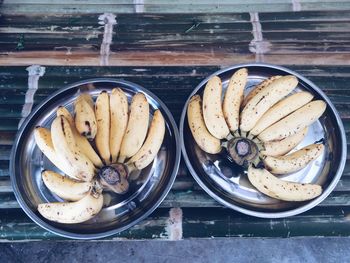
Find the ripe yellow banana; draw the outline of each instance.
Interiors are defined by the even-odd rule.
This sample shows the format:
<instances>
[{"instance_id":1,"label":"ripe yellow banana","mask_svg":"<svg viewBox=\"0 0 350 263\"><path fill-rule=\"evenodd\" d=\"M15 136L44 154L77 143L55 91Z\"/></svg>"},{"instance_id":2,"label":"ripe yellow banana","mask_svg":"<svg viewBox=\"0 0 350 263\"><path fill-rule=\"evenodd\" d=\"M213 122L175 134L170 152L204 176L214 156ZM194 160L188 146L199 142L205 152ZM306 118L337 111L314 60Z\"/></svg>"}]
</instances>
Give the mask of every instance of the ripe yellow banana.
<instances>
[{"instance_id":1,"label":"ripe yellow banana","mask_svg":"<svg viewBox=\"0 0 350 263\"><path fill-rule=\"evenodd\" d=\"M252 185L258 190L266 195L280 200L289 201L304 201L312 199L318 196L322 193L322 188L320 185L312 184L304 184L291 182L282 180L276 177L266 170L264 169L257 169L250 166L248 169L248 178Z\"/></svg>"},{"instance_id":2,"label":"ripe yellow banana","mask_svg":"<svg viewBox=\"0 0 350 263\"><path fill-rule=\"evenodd\" d=\"M227 89L225 95L223 103L223 113L227 124L231 132L235 132L239 127L239 118L240 106L243 99L243 93L247 82L248 72L246 68L242 68L235 72L231 78Z\"/></svg>"},{"instance_id":3,"label":"ripe yellow banana","mask_svg":"<svg viewBox=\"0 0 350 263\"><path fill-rule=\"evenodd\" d=\"M308 129L308 127L307 127L295 134L279 141L273 141L264 143L264 147L265 149L260 152L261 155L270 156L280 156L284 155L289 152L297 146L305 137L307 133Z\"/></svg>"},{"instance_id":4,"label":"ripe yellow banana","mask_svg":"<svg viewBox=\"0 0 350 263\"><path fill-rule=\"evenodd\" d=\"M86 93L83 93L79 96L82 100L83 99L89 104L92 109L94 109L94 102L90 94Z\"/></svg>"},{"instance_id":5,"label":"ripe yellow banana","mask_svg":"<svg viewBox=\"0 0 350 263\"><path fill-rule=\"evenodd\" d=\"M105 164L109 164L111 161L111 156L109 147L110 129L110 117L109 96L106 91L102 91L99 95L96 100L95 107L95 113L97 124L97 131L95 139L96 146L100 155L104 161Z\"/></svg>"},{"instance_id":6,"label":"ripe yellow banana","mask_svg":"<svg viewBox=\"0 0 350 263\"><path fill-rule=\"evenodd\" d=\"M276 75L278 76L273 76L263 81L254 87L254 89L249 92L249 93L244 99L241 105L241 108L244 108L249 101L263 89L270 84L276 79L280 78L282 76L280 76Z\"/></svg>"},{"instance_id":7,"label":"ripe yellow banana","mask_svg":"<svg viewBox=\"0 0 350 263\"><path fill-rule=\"evenodd\" d=\"M61 106L57 108L57 116L64 116L67 120L69 123L73 133L73 135L77 145L81 150L93 163L96 167L102 167L102 161L89 142L86 137L80 135L75 126L74 120L72 116L68 110L65 107Z\"/></svg>"},{"instance_id":8,"label":"ripe yellow banana","mask_svg":"<svg viewBox=\"0 0 350 263\"><path fill-rule=\"evenodd\" d=\"M164 138L165 130L165 122L160 110L156 110L153 117L145 143L143 145L139 151L128 161L128 164L132 164L139 170L140 170L146 167L153 161L157 154L162 144Z\"/></svg>"},{"instance_id":9,"label":"ripe yellow banana","mask_svg":"<svg viewBox=\"0 0 350 263\"><path fill-rule=\"evenodd\" d=\"M120 162L124 162L126 158L131 157L137 153L141 147L146 137L148 129L149 119L149 105L147 99L143 93L136 93L133 97L130 107L130 113L127 128L121 144L120 152L118 160Z\"/></svg>"},{"instance_id":10,"label":"ripe yellow banana","mask_svg":"<svg viewBox=\"0 0 350 263\"><path fill-rule=\"evenodd\" d=\"M276 79L263 89L255 96L250 100L244 108L241 114L241 122L240 127L241 131L247 132L251 130L266 111L274 105L274 104L287 95L297 86L298 82L297 78L293 76L289 75Z\"/></svg>"},{"instance_id":11,"label":"ripe yellow banana","mask_svg":"<svg viewBox=\"0 0 350 263\"><path fill-rule=\"evenodd\" d=\"M263 141L281 140L282 139L295 134L306 127L310 125L318 119L322 115L326 108L326 103L321 100L315 100L317 101L312 101L292 113L269 127L259 134L258 138Z\"/></svg>"},{"instance_id":12,"label":"ripe yellow banana","mask_svg":"<svg viewBox=\"0 0 350 263\"><path fill-rule=\"evenodd\" d=\"M215 137L219 139L222 139L227 137L229 133L229 129L226 123L223 113L221 100L222 96L222 86L221 79L217 76L215 76L210 79L206 85L203 95L203 115L206 126L209 132Z\"/></svg>"},{"instance_id":13,"label":"ripe yellow banana","mask_svg":"<svg viewBox=\"0 0 350 263\"><path fill-rule=\"evenodd\" d=\"M51 133L53 145L56 153L59 157L63 164L73 169L73 174L74 178L85 181L91 181L95 174L95 168L93 164L80 150L77 146L73 136L73 133L68 121L62 116L58 116L53 122L51 126Z\"/></svg>"},{"instance_id":14,"label":"ripe yellow banana","mask_svg":"<svg viewBox=\"0 0 350 263\"><path fill-rule=\"evenodd\" d=\"M215 154L221 152L221 144L219 139L210 134L205 124L202 113L202 103L200 95L194 95L189 102L187 111L188 123L193 136L198 146L204 151L211 154Z\"/></svg>"},{"instance_id":15,"label":"ripe yellow banana","mask_svg":"<svg viewBox=\"0 0 350 263\"><path fill-rule=\"evenodd\" d=\"M250 132L251 134L256 135L260 134L264 130L279 120L293 112L306 104L312 100L313 96L310 92L298 92L280 101L272 107L267 111L265 113L258 121L254 127Z\"/></svg>"},{"instance_id":16,"label":"ripe yellow banana","mask_svg":"<svg viewBox=\"0 0 350 263\"><path fill-rule=\"evenodd\" d=\"M79 133L84 136L91 140L95 138L97 131L97 126L94 109L92 105L93 105L92 99L89 94L84 94L79 96L76 100L74 104L75 106L75 125Z\"/></svg>"},{"instance_id":17,"label":"ripe yellow banana","mask_svg":"<svg viewBox=\"0 0 350 263\"><path fill-rule=\"evenodd\" d=\"M60 159L55 150L52 141L51 133L49 129L41 127L36 127L34 131L34 136L36 143L45 156L59 169L65 174L75 179L77 179L74 175L74 171L71 165L65 165L61 159Z\"/></svg>"},{"instance_id":18,"label":"ripe yellow banana","mask_svg":"<svg viewBox=\"0 0 350 263\"><path fill-rule=\"evenodd\" d=\"M42 172L42 178L44 183L49 190L61 198L68 201L77 201L81 199L88 193L92 186L91 182L78 182L67 177L61 175L52 171L47 170Z\"/></svg>"},{"instance_id":19,"label":"ripe yellow banana","mask_svg":"<svg viewBox=\"0 0 350 263\"><path fill-rule=\"evenodd\" d=\"M47 219L53 221L66 224L74 224L84 222L90 219L100 212L102 208L103 204L103 195L92 190L83 197L83 198L78 201L72 202L59 202L39 204L38 206L38 210L41 215Z\"/></svg>"},{"instance_id":20,"label":"ripe yellow banana","mask_svg":"<svg viewBox=\"0 0 350 263\"><path fill-rule=\"evenodd\" d=\"M110 124L110 151L112 159L112 163L116 163L119 153L123 137L125 133L128 121L128 101L126 95L120 88L116 88L111 91L110 97L110 119L111 117Z\"/></svg>"},{"instance_id":21,"label":"ripe yellow banana","mask_svg":"<svg viewBox=\"0 0 350 263\"><path fill-rule=\"evenodd\" d=\"M323 153L324 149L324 145L320 144L312 144L292 153L285 156L274 157L270 156L266 156L264 159L264 164L268 170L275 174L286 174L298 171L305 167L312 161L316 159Z\"/></svg>"}]
</instances>

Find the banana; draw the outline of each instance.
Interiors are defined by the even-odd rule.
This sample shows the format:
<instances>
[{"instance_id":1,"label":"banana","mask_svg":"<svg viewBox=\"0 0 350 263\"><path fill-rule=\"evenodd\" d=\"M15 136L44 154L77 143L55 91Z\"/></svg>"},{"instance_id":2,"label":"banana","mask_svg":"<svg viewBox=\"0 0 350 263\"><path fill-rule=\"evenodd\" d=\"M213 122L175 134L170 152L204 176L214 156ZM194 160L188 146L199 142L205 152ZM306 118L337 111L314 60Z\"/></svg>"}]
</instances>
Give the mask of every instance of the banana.
<instances>
[{"instance_id":1,"label":"banana","mask_svg":"<svg viewBox=\"0 0 350 263\"><path fill-rule=\"evenodd\" d=\"M204 90L203 97L203 115L206 126L209 132L215 137L219 139L226 138L230 132L225 120L223 113L221 100L222 94L222 88L221 79L217 76L213 76L208 82Z\"/></svg>"},{"instance_id":2,"label":"banana","mask_svg":"<svg viewBox=\"0 0 350 263\"><path fill-rule=\"evenodd\" d=\"M149 119L149 105L147 99L143 93L136 93L133 97L130 107L129 119L126 131L122 141L118 162L124 162L126 158L128 158L134 155L138 152L142 145L146 137L148 129Z\"/></svg>"},{"instance_id":3,"label":"banana","mask_svg":"<svg viewBox=\"0 0 350 263\"><path fill-rule=\"evenodd\" d=\"M66 224L73 224L85 222L93 217L101 211L103 204L103 195L92 190L83 197L83 198L78 201L72 202L59 202L39 204L38 209L39 213L48 220Z\"/></svg>"},{"instance_id":4,"label":"banana","mask_svg":"<svg viewBox=\"0 0 350 263\"><path fill-rule=\"evenodd\" d=\"M69 123L72 130L74 139L75 139L76 143L80 149L93 163L96 167L102 167L102 161L89 142L86 137L80 135L75 126L74 120L72 116L68 110L65 107L61 106L57 108L57 116L64 116L67 120Z\"/></svg>"},{"instance_id":5,"label":"banana","mask_svg":"<svg viewBox=\"0 0 350 263\"><path fill-rule=\"evenodd\" d=\"M94 108L94 102L91 96L89 95L91 94L86 93L82 93L80 96L80 98L86 101L93 110Z\"/></svg>"},{"instance_id":6,"label":"banana","mask_svg":"<svg viewBox=\"0 0 350 263\"><path fill-rule=\"evenodd\" d=\"M74 104L75 106L75 125L79 133L84 136L91 140L95 138L97 131L97 126L93 104L92 98L88 94L84 94L79 96L76 100Z\"/></svg>"},{"instance_id":7,"label":"banana","mask_svg":"<svg viewBox=\"0 0 350 263\"><path fill-rule=\"evenodd\" d=\"M221 144L219 139L210 134L205 124L202 113L202 103L200 95L195 95L190 99L187 110L188 123L193 136L198 146L204 151L211 154L215 154L221 152Z\"/></svg>"},{"instance_id":8,"label":"banana","mask_svg":"<svg viewBox=\"0 0 350 263\"><path fill-rule=\"evenodd\" d=\"M250 166L248 169L248 178L252 185L258 190L266 195L280 200L289 201L304 201L312 199L318 196L322 193L322 186L314 184L296 183L282 180L276 177L266 170L264 169L257 169Z\"/></svg>"},{"instance_id":9,"label":"banana","mask_svg":"<svg viewBox=\"0 0 350 263\"><path fill-rule=\"evenodd\" d=\"M289 152L301 142L305 137L307 133L308 129L308 127L307 127L295 134L279 141L273 141L264 143L264 147L265 149L260 152L261 155L272 156L280 156L284 155Z\"/></svg>"},{"instance_id":10,"label":"banana","mask_svg":"<svg viewBox=\"0 0 350 263\"><path fill-rule=\"evenodd\" d=\"M165 130L165 122L160 110L156 110L153 117L145 143L143 145L139 151L128 161L128 164L132 164L139 170L140 170L146 167L153 161L157 154L162 144L164 138Z\"/></svg>"},{"instance_id":11,"label":"banana","mask_svg":"<svg viewBox=\"0 0 350 263\"><path fill-rule=\"evenodd\" d=\"M235 72L231 78L227 89L225 95L223 103L223 113L227 124L231 132L235 132L239 127L239 116L240 106L243 99L243 93L247 82L248 72L246 68L242 68Z\"/></svg>"},{"instance_id":12,"label":"banana","mask_svg":"<svg viewBox=\"0 0 350 263\"><path fill-rule=\"evenodd\" d=\"M276 79L263 89L255 96L250 100L244 108L241 114L241 122L240 127L241 131L247 132L251 130L266 111L274 105L274 104L287 95L297 86L298 82L297 78L293 76L289 75Z\"/></svg>"},{"instance_id":13,"label":"banana","mask_svg":"<svg viewBox=\"0 0 350 263\"><path fill-rule=\"evenodd\" d=\"M250 91L246 97L244 99L241 105L241 108L244 108L247 103L256 95L263 89L270 84L276 79L280 78L282 76L278 76L272 76L269 78L263 81L254 87L254 89Z\"/></svg>"},{"instance_id":14,"label":"banana","mask_svg":"<svg viewBox=\"0 0 350 263\"><path fill-rule=\"evenodd\" d=\"M274 157L270 156L266 156L263 161L267 169L271 172L275 174L286 174L298 171L305 167L312 161L316 159L323 153L324 149L324 144L312 144L292 153L285 156Z\"/></svg>"},{"instance_id":15,"label":"banana","mask_svg":"<svg viewBox=\"0 0 350 263\"><path fill-rule=\"evenodd\" d=\"M262 132L258 136L259 139L265 142L275 140L280 140L287 137L295 134L306 127L310 125L314 122L322 115L326 108L326 103L321 100L315 100L317 101L312 101L292 113L269 127Z\"/></svg>"},{"instance_id":16,"label":"banana","mask_svg":"<svg viewBox=\"0 0 350 263\"><path fill-rule=\"evenodd\" d=\"M52 164L53 164L65 174L71 177L76 179L74 175L74 171L70 165L65 165L59 157L56 152L53 145L52 140L51 134L50 130L42 127L36 127L34 131L34 136L36 143L45 156L49 159Z\"/></svg>"},{"instance_id":17,"label":"banana","mask_svg":"<svg viewBox=\"0 0 350 263\"><path fill-rule=\"evenodd\" d=\"M96 146L100 155L104 161L105 164L109 164L111 161L111 156L109 147L110 129L110 117L109 96L106 91L102 91L99 95L96 100L95 107L95 113L97 124L97 131L95 139Z\"/></svg>"},{"instance_id":18,"label":"banana","mask_svg":"<svg viewBox=\"0 0 350 263\"><path fill-rule=\"evenodd\" d=\"M260 134L264 130L279 120L293 112L306 104L312 100L313 96L310 92L298 92L280 101L272 107L259 119L257 123L254 127L250 132L251 134L256 135Z\"/></svg>"},{"instance_id":19,"label":"banana","mask_svg":"<svg viewBox=\"0 0 350 263\"><path fill-rule=\"evenodd\" d=\"M70 201L77 201L81 199L88 193L92 186L91 182L78 182L61 175L52 171L47 170L42 172L42 178L45 185L50 191L54 193L61 198Z\"/></svg>"},{"instance_id":20,"label":"banana","mask_svg":"<svg viewBox=\"0 0 350 263\"><path fill-rule=\"evenodd\" d=\"M93 164L80 150L76 144L73 135L72 129L71 129L68 121L63 116L59 116L52 122L51 129L52 141L55 151L61 161L62 159L62 164L73 168L73 177L85 181L91 181L95 174L95 168Z\"/></svg>"},{"instance_id":21,"label":"banana","mask_svg":"<svg viewBox=\"0 0 350 263\"><path fill-rule=\"evenodd\" d=\"M128 121L128 101L126 95L120 88L116 88L111 91L110 97L110 151L112 159L112 163L115 163L119 154L120 149L123 137L125 133Z\"/></svg>"}]
</instances>

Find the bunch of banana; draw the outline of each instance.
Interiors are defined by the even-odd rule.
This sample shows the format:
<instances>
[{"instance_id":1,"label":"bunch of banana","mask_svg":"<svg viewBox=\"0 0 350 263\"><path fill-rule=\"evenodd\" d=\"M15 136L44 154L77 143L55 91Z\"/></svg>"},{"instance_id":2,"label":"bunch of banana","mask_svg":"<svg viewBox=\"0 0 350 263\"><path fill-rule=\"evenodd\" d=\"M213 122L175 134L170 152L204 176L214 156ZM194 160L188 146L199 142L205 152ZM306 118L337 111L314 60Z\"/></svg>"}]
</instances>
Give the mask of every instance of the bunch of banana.
<instances>
[{"instance_id":1,"label":"bunch of banana","mask_svg":"<svg viewBox=\"0 0 350 263\"><path fill-rule=\"evenodd\" d=\"M284 181L275 176L295 172L301 170L323 153L325 146L320 143L314 143L294 152L290 153L305 137L308 131L308 127L316 121L326 111L326 103L321 100L313 100L313 95L308 92L295 92L298 82L297 78L291 75L281 76L272 76L259 84L244 98L244 91L248 76L248 70L243 68L238 70L232 75L222 101L222 83L218 76L213 77L207 82L202 97L196 94L190 99L187 110L188 124L194 139L199 147L204 151L210 154L217 154L222 153L224 149L237 164L248 168L248 178L254 187L264 194L277 199L288 201L302 201L312 199L321 194L322 190L320 185L304 184Z\"/></svg>"},{"instance_id":2,"label":"bunch of banana","mask_svg":"<svg viewBox=\"0 0 350 263\"><path fill-rule=\"evenodd\" d=\"M110 94L104 90L97 97L95 102L89 94L81 94L74 103L74 116L63 106L57 108L57 116L53 121L50 129L37 126L34 131L35 140L39 148L48 159L60 170L62 174L46 170L42 171L42 179L46 187L54 194L65 201L63 202L39 204L38 210L41 215L51 221L70 224L87 221L99 213L103 205L103 190L110 191L120 194L127 192L129 188L129 174L135 170L141 170L151 164L157 155L162 145L165 133L165 121L160 110L154 112L151 123L149 128L150 114L149 105L147 99L143 93L138 93L133 96L130 106L130 111L126 94L119 88L114 88ZM133 180L137 179L134 175Z\"/></svg>"}]
</instances>

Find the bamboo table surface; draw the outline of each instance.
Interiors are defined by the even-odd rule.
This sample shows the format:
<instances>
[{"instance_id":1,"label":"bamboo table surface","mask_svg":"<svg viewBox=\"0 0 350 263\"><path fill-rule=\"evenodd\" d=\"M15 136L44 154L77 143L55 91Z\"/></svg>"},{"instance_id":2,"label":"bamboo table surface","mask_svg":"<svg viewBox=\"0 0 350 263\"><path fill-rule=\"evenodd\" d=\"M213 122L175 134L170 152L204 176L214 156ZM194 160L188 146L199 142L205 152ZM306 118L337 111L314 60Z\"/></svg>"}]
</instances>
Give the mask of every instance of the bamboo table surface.
<instances>
[{"instance_id":1,"label":"bamboo table surface","mask_svg":"<svg viewBox=\"0 0 350 263\"><path fill-rule=\"evenodd\" d=\"M0 241L63 239L42 229L29 219L20 208L14 196L9 179L9 157L14 138L20 124L35 106L52 93L65 85L79 80L96 77L110 77L132 81L150 90L165 102L178 122L186 99L199 82L214 71L229 65L250 62L264 62L286 66L315 82L330 98L340 113L348 136L350 131L350 40L350 3L346 1L294 1L274 0L267 4L260 0L230 1L196 1L140 1L123 0L116 4L111 1L86 1L84 5L79 1L52 1L48 4L43 0L3 0L0 6ZM207 195L194 181L182 162L175 184L167 197L150 217L128 230L106 239L162 239L228 237L238 236L249 237L336 236L350 236L350 165L348 161L343 174L334 192L317 207L300 215L283 219L262 219L246 216L223 207ZM180 235L174 235L174 230L180 230Z\"/></svg>"}]
</instances>

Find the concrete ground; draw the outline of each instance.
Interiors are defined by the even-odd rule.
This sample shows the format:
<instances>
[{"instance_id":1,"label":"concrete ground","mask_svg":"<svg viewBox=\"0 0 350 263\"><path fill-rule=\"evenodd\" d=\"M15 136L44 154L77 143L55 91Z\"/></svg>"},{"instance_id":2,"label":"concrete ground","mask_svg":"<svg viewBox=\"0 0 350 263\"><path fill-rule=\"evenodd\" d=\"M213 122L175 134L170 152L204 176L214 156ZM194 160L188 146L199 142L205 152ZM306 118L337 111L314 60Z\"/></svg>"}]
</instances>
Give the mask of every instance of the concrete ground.
<instances>
[{"instance_id":1,"label":"concrete ground","mask_svg":"<svg viewBox=\"0 0 350 263\"><path fill-rule=\"evenodd\" d=\"M189 262L193 263L200 262L247 262L292 263L301 262L305 263L318 262L350 262L350 238L304 238L270 239L236 238L228 239L210 239L174 241L117 241L109 242L97 241L91 242L87 241L75 242L71 241L61 242L0 243L0 263L14 262L18 263L41 262L48 262L52 263L59 262L82 262L86 263L90 262L99 263L116 262L120 263L125 262L169 262L182 263Z\"/></svg>"}]
</instances>

